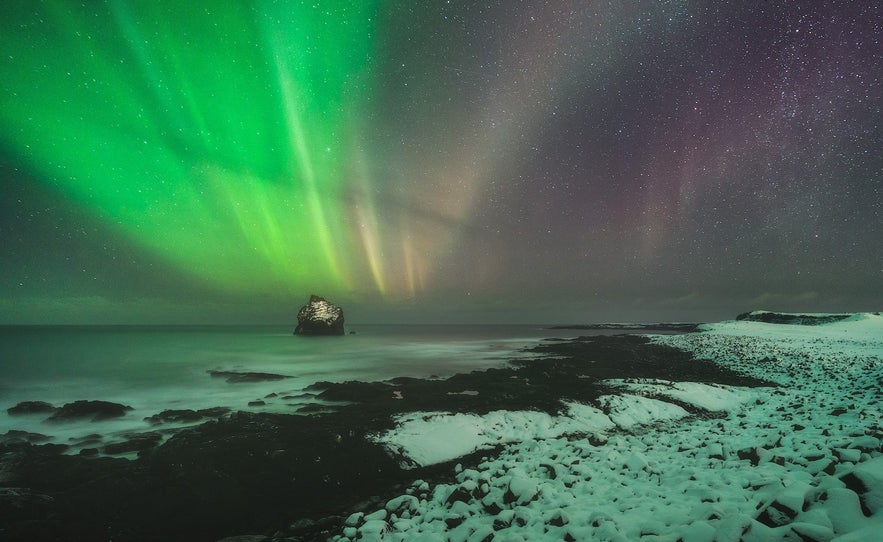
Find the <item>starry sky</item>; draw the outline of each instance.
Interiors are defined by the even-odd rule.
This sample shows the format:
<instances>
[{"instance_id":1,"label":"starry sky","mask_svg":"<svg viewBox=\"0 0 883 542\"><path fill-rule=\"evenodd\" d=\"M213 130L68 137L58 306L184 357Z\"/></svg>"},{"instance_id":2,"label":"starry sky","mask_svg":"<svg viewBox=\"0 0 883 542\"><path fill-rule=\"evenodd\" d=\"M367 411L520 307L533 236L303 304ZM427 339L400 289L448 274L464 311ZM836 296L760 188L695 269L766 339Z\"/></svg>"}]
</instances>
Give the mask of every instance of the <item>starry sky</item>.
<instances>
[{"instance_id":1,"label":"starry sky","mask_svg":"<svg viewBox=\"0 0 883 542\"><path fill-rule=\"evenodd\" d=\"M870 1L718 1L458 0L187 2L6 0L0 8L0 323L287 323L312 292L343 305L349 322L582 323L604 321L686 321L726 319L746 310L855 311L883 309L883 82L883 5Z\"/></svg>"}]
</instances>

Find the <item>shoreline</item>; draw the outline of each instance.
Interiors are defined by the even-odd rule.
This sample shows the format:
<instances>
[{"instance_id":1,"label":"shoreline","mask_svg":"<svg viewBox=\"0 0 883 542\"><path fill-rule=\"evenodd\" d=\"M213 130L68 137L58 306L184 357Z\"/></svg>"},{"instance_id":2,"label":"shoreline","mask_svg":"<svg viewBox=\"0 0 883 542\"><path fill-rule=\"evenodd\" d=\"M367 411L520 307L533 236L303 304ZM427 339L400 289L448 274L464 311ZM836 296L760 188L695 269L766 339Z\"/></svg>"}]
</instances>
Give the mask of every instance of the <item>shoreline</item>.
<instances>
[{"instance_id":1,"label":"shoreline","mask_svg":"<svg viewBox=\"0 0 883 542\"><path fill-rule=\"evenodd\" d=\"M314 536L311 526L332 526L331 517L348 515L356 505L411 481L415 476L428 479L450 475L452 464L405 471L379 444L368 442L365 435L394 428L394 415L423 410L444 410L479 414L501 409L551 411L560 409L559 399L590 400L603 390L575 378L582 369L579 356L604 357L609 363L592 367L599 377L632 376L676 376L658 368L661 359L670 356L682 363L683 376L706 375L707 364L687 362L688 356L672 349L650 345L648 339L631 336L599 336L573 340L543 341L528 350L547 358L511 362L509 367L458 374L446 379L397 378L384 382L317 383L311 387L321 401L353 403L313 416L236 412L223 418L180 430L160 446L142 451L136 459L63 455L58 445L19 442L0 445L6 477L3 486L23 488L19 497L6 502L9 540L48 540L59 534L80 532L83 538L100 534L94 529L110 517L120 518L100 529L102 535L113 533L115 540L190 539L208 531L217 537L255 531L270 535L300 521L300 536ZM55 524L33 521L45 514L57 517ZM169 501L169 495L185 495L185 486L190 495ZM188 510L186 523L175 510ZM138 503L117 511L121 502ZM256 518L250 508L263 510ZM479 392L474 395L459 393L470 390ZM157 521L165 517L165 527Z\"/></svg>"},{"instance_id":2,"label":"shoreline","mask_svg":"<svg viewBox=\"0 0 883 542\"><path fill-rule=\"evenodd\" d=\"M458 374L446 379L398 378L383 382L316 383L313 390L321 400L350 402L331 411L311 416L239 412L183 430L155 448L143 450L135 460L63 455L54 445L19 442L0 445L3 479L0 515L8 519L4 534L7 540L44 540L103 537L118 540L219 540L228 536L255 534L269 540L323 540L356 530L368 534L365 517L399 495L413 494L415 479L439 490L466 471L473 471L529 443L501 442L446 461L403 469L403 456L391 454L375 437L395 431L397 418L410 413L443 412L481 416L500 411L530 412L552 416L563 415L563 400L592 405L621 386L644 382L712 382L718 385L746 387L771 386L771 381L741 374L721 364L696 359L686 351L659 344L660 340L633 335L619 335L543 341L529 350L542 357L513 361L508 367ZM683 423L709 423L732 414L711 411L674 400L689 416ZM556 439L569 442L595 438L587 431L586 435ZM693 335L671 335L670 341ZM619 440L631 439L627 430Z\"/></svg>"}]
</instances>

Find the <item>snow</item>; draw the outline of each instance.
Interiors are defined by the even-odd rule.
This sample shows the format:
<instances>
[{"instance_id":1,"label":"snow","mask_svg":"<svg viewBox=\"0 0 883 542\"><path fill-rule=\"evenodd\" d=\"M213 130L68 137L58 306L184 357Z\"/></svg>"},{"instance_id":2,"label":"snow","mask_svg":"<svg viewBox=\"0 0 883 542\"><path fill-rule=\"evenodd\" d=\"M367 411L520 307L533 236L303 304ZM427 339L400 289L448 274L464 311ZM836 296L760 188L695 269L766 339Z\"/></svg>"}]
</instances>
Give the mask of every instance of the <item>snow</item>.
<instances>
[{"instance_id":1,"label":"snow","mask_svg":"<svg viewBox=\"0 0 883 542\"><path fill-rule=\"evenodd\" d=\"M312 302L309 304L310 308L313 312L313 317L316 319L329 322L338 318L342 309L324 300L320 301Z\"/></svg>"},{"instance_id":2,"label":"snow","mask_svg":"<svg viewBox=\"0 0 883 542\"><path fill-rule=\"evenodd\" d=\"M598 401L609 413L610 419L618 426L624 429L628 429L637 425L648 424L658 420L674 420L686 417L690 414L681 407L674 404L650 398L626 394L617 396L601 396Z\"/></svg>"},{"instance_id":3,"label":"snow","mask_svg":"<svg viewBox=\"0 0 883 542\"><path fill-rule=\"evenodd\" d=\"M758 394L747 388L742 388L709 383L681 382L673 382L655 379L608 379L601 383L633 393L653 397L659 397L671 399L713 412L729 411L737 408L744 403L754 400Z\"/></svg>"},{"instance_id":4,"label":"snow","mask_svg":"<svg viewBox=\"0 0 883 542\"><path fill-rule=\"evenodd\" d=\"M605 381L616 393L601 397L595 405L566 403L558 417L536 412L493 412L482 416L452 413L420 413L399 417L397 429L374 437L418 465L444 461L503 443L502 450L470 467L456 469L450 481L431 486L420 479L387 503L385 519L352 518L336 540L488 540L550 540L757 541L785 540L858 541L883 539L883 465L881 411L883 375L883 317L864 313L836 323L802 326L740 321L706 325L700 333L654 337L654 341L680 348L739 372L780 384L775 387L744 389L705 383L628 380ZM713 415L690 415L683 406L697 407Z\"/></svg>"},{"instance_id":5,"label":"snow","mask_svg":"<svg viewBox=\"0 0 883 542\"><path fill-rule=\"evenodd\" d=\"M484 415L416 412L396 417L397 428L391 432L373 436L373 440L383 444L390 450L406 459L405 466L425 466L449 461L479 450L489 449L497 445L538 438L554 438L565 434L601 432L615 427L610 418L597 408L573 402L566 402L566 415L552 416L546 413L530 411L495 411Z\"/></svg>"}]
</instances>

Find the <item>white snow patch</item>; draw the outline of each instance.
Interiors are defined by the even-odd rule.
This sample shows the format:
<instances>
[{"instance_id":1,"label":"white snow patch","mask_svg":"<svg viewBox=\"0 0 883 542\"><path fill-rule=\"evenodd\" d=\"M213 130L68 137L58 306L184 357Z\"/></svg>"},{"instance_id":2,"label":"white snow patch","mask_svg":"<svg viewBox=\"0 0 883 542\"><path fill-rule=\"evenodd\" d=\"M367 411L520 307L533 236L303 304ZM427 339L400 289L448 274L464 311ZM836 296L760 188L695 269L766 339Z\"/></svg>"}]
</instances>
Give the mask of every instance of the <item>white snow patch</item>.
<instances>
[{"instance_id":1,"label":"white snow patch","mask_svg":"<svg viewBox=\"0 0 883 542\"><path fill-rule=\"evenodd\" d=\"M732 411L738 409L744 404L756 399L760 394L750 388L720 385L712 383L676 382L654 379L610 379L601 382L644 397L656 397L672 399L706 410L714 412Z\"/></svg>"},{"instance_id":2,"label":"white snow patch","mask_svg":"<svg viewBox=\"0 0 883 542\"><path fill-rule=\"evenodd\" d=\"M618 426L624 429L629 429L637 425L645 425L660 421L675 420L689 416L688 412L678 405L646 397L625 394L623 395L609 395L600 397L598 401L608 412L610 419Z\"/></svg>"},{"instance_id":3,"label":"white snow patch","mask_svg":"<svg viewBox=\"0 0 883 542\"><path fill-rule=\"evenodd\" d=\"M488 449L496 445L535 439L554 438L565 434L586 433L599 433L615 428L610 418L597 408L574 402L565 402L566 413L559 416L552 416L546 413L531 411L495 411L482 415L458 413L454 414L439 412L415 412L396 417L396 429L372 437L375 442L382 443L393 452L401 455L417 466L424 466L452 460L479 450Z\"/></svg>"}]
</instances>

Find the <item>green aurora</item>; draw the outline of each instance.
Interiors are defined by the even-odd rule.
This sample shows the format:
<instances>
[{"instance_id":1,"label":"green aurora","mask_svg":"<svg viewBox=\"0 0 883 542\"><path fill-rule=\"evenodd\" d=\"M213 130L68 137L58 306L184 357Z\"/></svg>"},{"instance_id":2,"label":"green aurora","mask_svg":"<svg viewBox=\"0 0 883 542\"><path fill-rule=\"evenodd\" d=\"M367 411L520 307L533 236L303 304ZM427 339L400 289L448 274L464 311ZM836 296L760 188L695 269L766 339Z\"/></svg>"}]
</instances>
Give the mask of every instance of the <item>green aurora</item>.
<instances>
[{"instance_id":1,"label":"green aurora","mask_svg":"<svg viewBox=\"0 0 883 542\"><path fill-rule=\"evenodd\" d=\"M239 2L111 2L86 10L66 2L43 2L28 10L4 10L6 16L22 15L20 20L5 20L0 42L6 55L0 75L6 83L0 108L5 144L24 159L46 184L92 211L105 222L182 271L226 291L245 293L303 293L304 286L333 295L359 286L353 272L374 255L344 242L359 225L351 222L343 210L359 152L359 117L365 97L371 94L376 2L323 2L321 8L298 2L257 3L251 7ZM385 291L382 277L375 272L375 288Z\"/></svg>"},{"instance_id":2,"label":"green aurora","mask_svg":"<svg viewBox=\"0 0 883 542\"><path fill-rule=\"evenodd\" d=\"M0 259L0 323L122 323L287 322L312 292L344 305L351 321L408 322L716 321L757 307L789 312L879 311L883 237L882 60L883 3L661 1L601 2L530 0L317 0L313 1L11 0L0 3Z\"/></svg>"}]
</instances>

